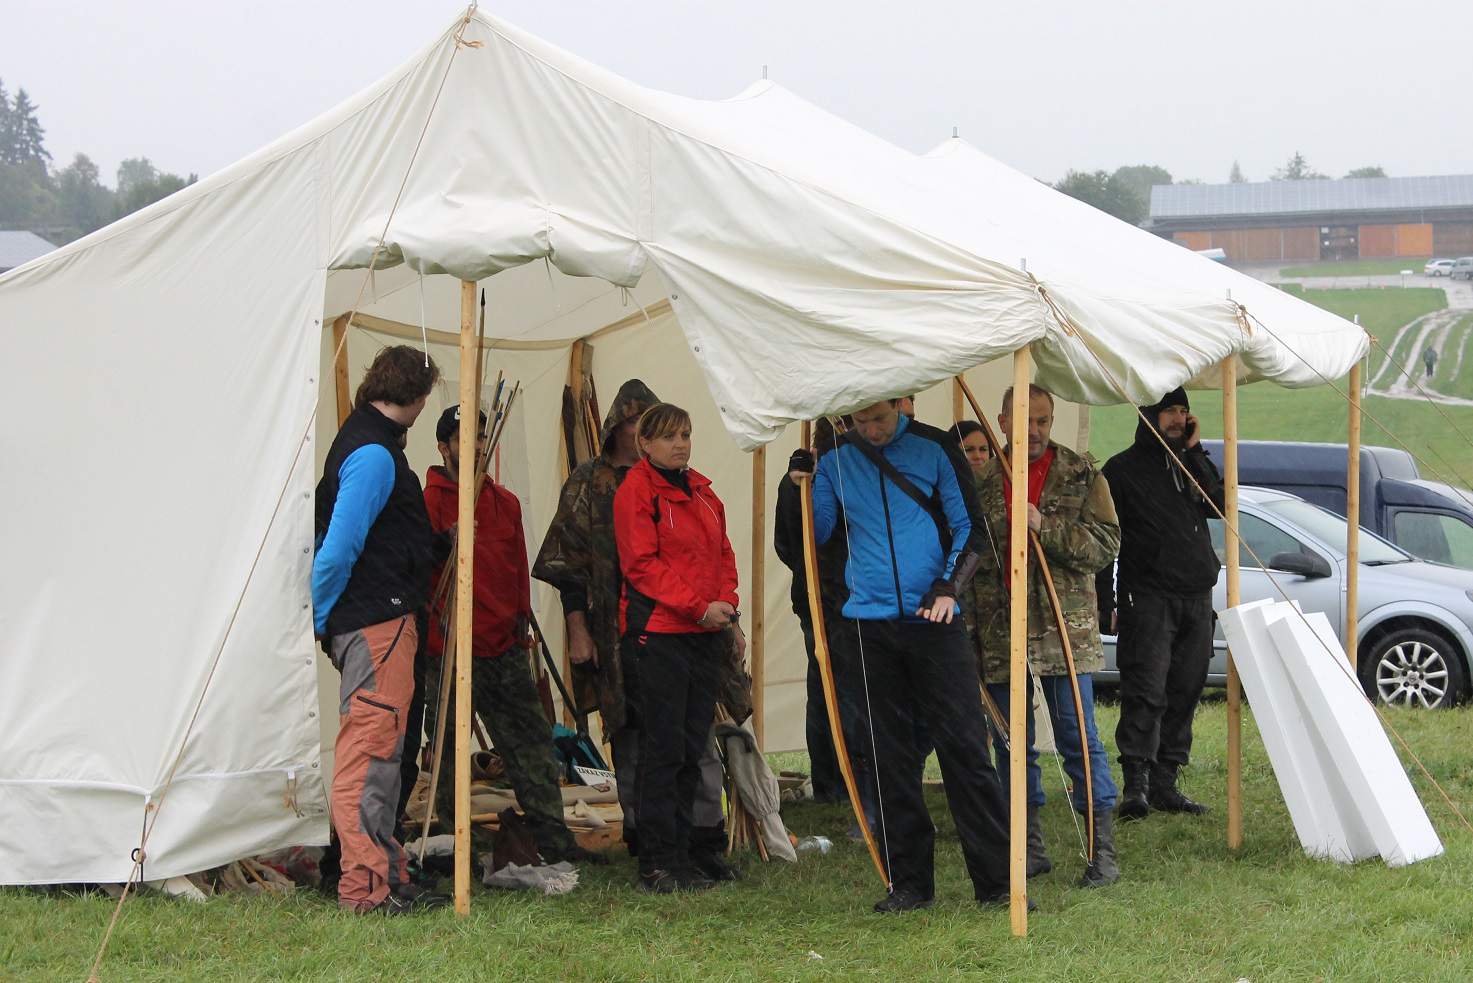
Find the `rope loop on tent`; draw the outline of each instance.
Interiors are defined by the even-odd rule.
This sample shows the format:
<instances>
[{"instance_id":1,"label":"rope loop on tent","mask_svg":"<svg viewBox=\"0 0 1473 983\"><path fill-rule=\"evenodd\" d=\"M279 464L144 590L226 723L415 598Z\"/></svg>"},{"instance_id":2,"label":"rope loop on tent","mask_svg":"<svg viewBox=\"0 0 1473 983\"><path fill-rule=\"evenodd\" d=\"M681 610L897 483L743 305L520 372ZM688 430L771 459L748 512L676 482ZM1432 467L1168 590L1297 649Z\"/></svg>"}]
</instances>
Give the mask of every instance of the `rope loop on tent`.
<instances>
[{"instance_id":1,"label":"rope loop on tent","mask_svg":"<svg viewBox=\"0 0 1473 983\"><path fill-rule=\"evenodd\" d=\"M1437 780L1390 720L1388 714L1366 693L1347 660L1338 657L1313 629L1300 606L1295 604L1269 566L1240 534L1236 523L1229 521L1223 510L1219 509L1157 429L1131 400L1124 387L1087 342L1085 348L1125 403L1133 406L1138 417L1166 452L1169 459L1186 478L1234 537L1241 549L1246 550L1279 595L1290 604L1299 619L1321 643L1331 662L1351 680L1383 725L1414 763L1420 772L1431 784L1464 827L1473 833L1473 826L1444 787ZM1305 363L1334 388L1318 369L1285 344L1285 349ZM1264 323L1253 316L1258 325L1282 343Z\"/></svg>"},{"instance_id":2,"label":"rope loop on tent","mask_svg":"<svg viewBox=\"0 0 1473 983\"><path fill-rule=\"evenodd\" d=\"M1078 337L1079 333L1076 325L1062 313L1044 285L1030 272L1023 270L1024 274L1032 284L1036 292L1054 316L1055 320L1068 337Z\"/></svg>"},{"instance_id":3,"label":"rope loop on tent","mask_svg":"<svg viewBox=\"0 0 1473 983\"><path fill-rule=\"evenodd\" d=\"M478 8L478 2L472 2L466 10L457 29L452 36L458 51L460 47L479 48L483 47L483 42L479 40L466 40L464 34Z\"/></svg>"}]
</instances>

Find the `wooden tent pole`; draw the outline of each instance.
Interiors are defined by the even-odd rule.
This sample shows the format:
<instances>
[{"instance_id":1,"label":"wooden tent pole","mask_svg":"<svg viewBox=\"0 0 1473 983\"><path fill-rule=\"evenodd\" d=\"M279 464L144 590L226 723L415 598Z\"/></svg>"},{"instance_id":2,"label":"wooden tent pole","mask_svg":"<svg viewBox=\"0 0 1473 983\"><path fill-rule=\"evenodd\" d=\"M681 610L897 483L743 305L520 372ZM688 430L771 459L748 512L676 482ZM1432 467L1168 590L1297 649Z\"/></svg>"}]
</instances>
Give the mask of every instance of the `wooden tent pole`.
<instances>
[{"instance_id":1,"label":"wooden tent pole","mask_svg":"<svg viewBox=\"0 0 1473 983\"><path fill-rule=\"evenodd\" d=\"M1011 497L1008 548L1010 568L1010 710L1008 714L1010 794L1010 919L1013 936L1027 935L1026 856L1026 814L1027 784L1025 767L1026 725L1029 715L1027 703L1027 571L1028 529L1027 446L1031 352L1027 345L1014 352L1010 442L1013 449L1010 464Z\"/></svg>"},{"instance_id":2,"label":"wooden tent pole","mask_svg":"<svg viewBox=\"0 0 1473 983\"><path fill-rule=\"evenodd\" d=\"M587 415L583 405L585 374L591 367L585 364L591 356L586 340L581 338L575 340L570 347L567 384L571 393L574 416L572 438L572 446L566 449L568 458L581 463L583 459L579 446L579 435L584 432L583 418ZM573 681L573 675L565 624L564 643L562 647L561 671L564 681ZM577 729L576 707L563 706L563 724L571 729ZM596 456L598 449L591 447L589 457ZM560 430L566 431L566 427L560 425ZM569 477L564 473L564 481Z\"/></svg>"},{"instance_id":3,"label":"wooden tent pole","mask_svg":"<svg viewBox=\"0 0 1473 983\"><path fill-rule=\"evenodd\" d=\"M474 553L476 468L462 466L458 473L458 487L455 678L456 682L454 808L454 907L458 916L468 916L470 909L471 841L470 833L471 671L474 586ZM459 404L462 408L478 406L478 346L475 325L476 284L462 280L461 297ZM475 448L479 422L477 412L461 412L459 424L460 448ZM462 461L474 460L474 454L462 455Z\"/></svg>"},{"instance_id":4,"label":"wooden tent pole","mask_svg":"<svg viewBox=\"0 0 1473 983\"><path fill-rule=\"evenodd\" d=\"M1224 440L1224 498L1227 607L1234 607L1240 603L1240 547L1237 532L1239 520L1238 413L1236 367L1235 359L1231 356L1223 361L1221 369L1223 400ZM1243 840L1241 791L1241 683L1230 650L1227 655L1227 846L1233 850L1240 849Z\"/></svg>"},{"instance_id":5,"label":"wooden tent pole","mask_svg":"<svg viewBox=\"0 0 1473 983\"><path fill-rule=\"evenodd\" d=\"M766 445L757 448L752 454L751 573L750 619L748 625L749 637L748 641L752 687L753 728L759 752L765 747L765 619L766 499Z\"/></svg>"},{"instance_id":6,"label":"wooden tent pole","mask_svg":"<svg viewBox=\"0 0 1473 983\"><path fill-rule=\"evenodd\" d=\"M952 409L953 425L957 424L964 418L965 410L965 399L962 378L958 376L952 380Z\"/></svg>"},{"instance_id":7,"label":"wooden tent pole","mask_svg":"<svg viewBox=\"0 0 1473 983\"><path fill-rule=\"evenodd\" d=\"M352 411L352 401L349 380L349 369L347 345L345 340L348 328L349 315L345 313L336 318L332 325L335 356L334 361L334 372L337 410L339 429Z\"/></svg>"},{"instance_id":8,"label":"wooden tent pole","mask_svg":"<svg viewBox=\"0 0 1473 983\"><path fill-rule=\"evenodd\" d=\"M1347 658L1353 671L1358 667L1358 596L1359 582L1360 470L1362 420L1361 407L1362 367L1358 361L1350 370L1347 388L1350 396L1348 437L1347 496L1347 544L1345 633L1344 642Z\"/></svg>"}]
</instances>

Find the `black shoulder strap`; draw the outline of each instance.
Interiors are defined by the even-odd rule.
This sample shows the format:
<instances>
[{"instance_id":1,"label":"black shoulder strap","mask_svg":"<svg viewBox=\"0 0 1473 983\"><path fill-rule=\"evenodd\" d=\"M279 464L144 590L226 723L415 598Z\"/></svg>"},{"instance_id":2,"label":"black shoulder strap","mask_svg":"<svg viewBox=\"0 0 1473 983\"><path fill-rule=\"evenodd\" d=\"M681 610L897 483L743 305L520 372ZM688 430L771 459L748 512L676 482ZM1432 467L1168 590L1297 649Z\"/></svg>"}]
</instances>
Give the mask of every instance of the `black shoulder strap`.
<instances>
[{"instance_id":1,"label":"black shoulder strap","mask_svg":"<svg viewBox=\"0 0 1473 983\"><path fill-rule=\"evenodd\" d=\"M936 524L938 537L943 553L949 553L953 538L952 531L939 501L934 497L927 496L889 461L880 451L859 435L857 431L849 431L843 438L868 458L893 485L923 509Z\"/></svg>"}]
</instances>

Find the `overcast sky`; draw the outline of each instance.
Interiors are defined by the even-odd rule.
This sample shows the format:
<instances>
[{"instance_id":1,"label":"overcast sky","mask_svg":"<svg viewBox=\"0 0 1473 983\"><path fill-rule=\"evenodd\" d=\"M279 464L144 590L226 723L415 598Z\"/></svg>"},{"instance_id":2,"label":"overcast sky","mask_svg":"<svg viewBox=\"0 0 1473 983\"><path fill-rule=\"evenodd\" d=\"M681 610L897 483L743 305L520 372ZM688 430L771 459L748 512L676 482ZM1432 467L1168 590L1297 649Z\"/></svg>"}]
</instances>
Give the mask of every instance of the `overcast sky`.
<instances>
[{"instance_id":1,"label":"overcast sky","mask_svg":"<svg viewBox=\"0 0 1473 983\"><path fill-rule=\"evenodd\" d=\"M1466 0L1401 6L1363 0L1187 3L1105 2L998 3L987 0L716 2L553 0L495 0L482 8L637 82L689 96L725 99L768 70L771 78L805 98L909 150L922 152L950 135L952 127L986 152L1034 176L1053 181L1066 171L1155 162L1179 178L1225 181L1235 158L1251 181L1265 179L1297 149L1319 170L1336 177L1353 167L1378 163L1393 175L1473 173L1473 4ZM98 162L107 183L126 157L148 156L164 170L208 174L310 119L395 67L439 33L464 8L436 0L257 0L250 2L0 0L0 77L11 92L24 86L39 106L51 154L62 165L80 150Z\"/></svg>"}]
</instances>

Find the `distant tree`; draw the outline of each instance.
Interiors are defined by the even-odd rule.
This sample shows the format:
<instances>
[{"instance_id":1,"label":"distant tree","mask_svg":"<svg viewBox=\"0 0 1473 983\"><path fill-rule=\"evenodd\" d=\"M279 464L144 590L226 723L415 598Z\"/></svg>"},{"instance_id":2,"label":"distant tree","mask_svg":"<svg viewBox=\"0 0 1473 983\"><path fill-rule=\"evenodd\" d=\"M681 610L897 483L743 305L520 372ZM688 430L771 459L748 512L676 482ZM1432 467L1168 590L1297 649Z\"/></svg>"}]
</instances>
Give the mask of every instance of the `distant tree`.
<instances>
[{"instance_id":1,"label":"distant tree","mask_svg":"<svg viewBox=\"0 0 1473 983\"><path fill-rule=\"evenodd\" d=\"M1234 159L1229 176L1229 183L1246 183L1246 179L1238 161Z\"/></svg>"},{"instance_id":2,"label":"distant tree","mask_svg":"<svg viewBox=\"0 0 1473 983\"><path fill-rule=\"evenodd\" d=\"M1148 214L1152 187L1159 185L1170 185L1173 179L1170 172L1158 165L1137 165L1120 167L1112 175L1112 180L1131 188L1145 205Z\"/></svg>"},{"instance_id":3,"label":"distant tree","mask_svg":"<svg viewBox=\"0 0 1473 983\"><path fill-rule=\"evenodd\" d=\"M1055 189L1132 224L1138 224L1145 219L1148 209L1147 202L1128 181L1119 179L1119 172L1112 174L1103 170L1084 172L1070 170L1063 179L1054 185Z\"/></svg>"},{"instance_id":4,"label":"distant tree","mask_svg":"<svg viewBox=\"0 0 1473 983\"><path fill-rule=\"evenodd\" d=\"M1288 180L1314 180L1325 179L1327 176L1312 169L1302 154L1296 151L1285 165L1273 174L1273 180L1279 181Z\"/></svg>"},{"instance_id":5,"label":"distant tree","mask_svg":"<svg viewBox=\"0 0 1473 983\"><path fill-rule=\"evenodd\" d=\"M1365 166L1356 168L1347 173L1346 178L1384 178L1388 176L1385 171L1381 166Z\"/></svg>"},{"instance_id":6,"label":"distant tree","mask_svg":"<svg viewBox=\"0 0 1473 983\"><path fill-rule=\"evenodd\" d=\"M111 221L115 213L115 196L112 190L101 184L97 165L84 154L78 153L71 164L56 173L56 224L65 226L73 236L85 235Z\"/></svg>"},{"instance_id":7,"label":"distant tree","mask_svg":"<svg viewBox=\"0 0 1473 983\"><path fill-rule=\"evenodd\" d=\"M44 146L44 130L36 115L36 106L22 87L17 92L10 106L8 128L11 134L11 148L16 157L15 162L33 161L43 164L50 161L51 156Z\"/></svg>"},{"instance_id":8,"label":"distant tree","mask_svg":"<svg viewBox=\"0 0 1473 983\"><path fill-rule=\"evenodd\" d=\"M20 163L0 163L0 228L13 229L43 228L49 221L54 210L55 200L50 176L43 165L33 161Z\"/></svg>"},{"instance_id":9,"label":"distant tree","mask_svg":"<svg viewBox=\"0 0 1473 983\"><path fill-rule=\"evenodd\" d=\"M131 158L123 161L118 168L114 213L116 217L120 218L160 200L196 181L198 176L192 173L186 178L174 174L160 172L148 158Z\"/></svg>"}]
</instances>

